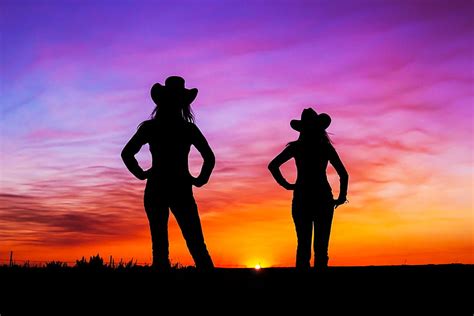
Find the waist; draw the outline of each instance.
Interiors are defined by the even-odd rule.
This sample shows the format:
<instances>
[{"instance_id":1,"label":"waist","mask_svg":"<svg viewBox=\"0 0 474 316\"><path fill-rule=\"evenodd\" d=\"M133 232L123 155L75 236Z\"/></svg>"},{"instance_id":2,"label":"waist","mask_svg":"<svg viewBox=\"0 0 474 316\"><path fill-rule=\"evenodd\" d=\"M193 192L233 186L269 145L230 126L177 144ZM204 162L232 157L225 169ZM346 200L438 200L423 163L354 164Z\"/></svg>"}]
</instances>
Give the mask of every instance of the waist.
<instances>
[{"instance_id":1,"label":"waist","mask_svg":"<svg viewBox=\"0 0 474 316\"><path fill-rule=\"evenodd\" d=\"M314 188L321 187L329 187L330 189L330 185L326 175L322 176L298 176L295 183L300 186L305 187L316 187Z\"/></svg>"},{"instance_id":2,"label":"waist","mask_svg":"<svg viewBox=\"0 0 474 316\"><path fill-rule=\"evenodd\" d=\"M192 191L192 184L191 177L168 177L152 176L147 179L145 189L146 191L168 193L175 192Z\"/></svg>"},{"instance_id":3,"label":"waist","mask_svg":"<svg viewBox=\"0 0 474 316\"><path fill-rule=\"evenodd\" d=\"M183 171L181 170L164 169L166 170L154 169L152 168L149 173L147 178L149 182L158 183L163 183L171 185L172 184L191 184L192 177L188 170Z\"/></svg>"},{"instance_id":4,"label":"waist","mask_svg":"<svg viewBox=\"0 0 474 316\"><path fill-rule=\"evenodd\" d=\"M324 181L309 181L307 180L297 179L294 191L297 192L306 193L315 195L332 195L332 189L329 183L326 178Z\"/></svg>"},{"instance_id":5,"label":"waist","mask_svg":"<svg viewBox=\"0 0 474 316\"><path fill-rule=\"evenodd\" d=\"M328 189L322 190L313 190L305 188L299 188L297 186L293 192L293 201L331 201L333 200L333 195L331 190L326 190Z\"/></svg>"},{"instance_id":6,"label":"waist","mask_svg":"<svg viewBox=\"0 0 474 316\"><path fill-rule=\"evenodd\" d=\"M190 177L190 173L188 168L187 165L185 167L173 165L169 166L152 166L148 174L152 177Z\"/></svg>"}]
</instances>

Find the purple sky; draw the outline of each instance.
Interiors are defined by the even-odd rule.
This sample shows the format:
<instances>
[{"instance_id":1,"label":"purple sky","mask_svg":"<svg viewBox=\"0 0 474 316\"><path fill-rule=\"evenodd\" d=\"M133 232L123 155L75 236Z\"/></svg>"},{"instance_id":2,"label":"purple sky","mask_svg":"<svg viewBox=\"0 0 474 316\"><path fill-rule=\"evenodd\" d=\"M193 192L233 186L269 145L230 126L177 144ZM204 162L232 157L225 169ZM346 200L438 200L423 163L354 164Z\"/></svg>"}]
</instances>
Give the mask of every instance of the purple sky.
<instances>
[{"instance_id":1,"label":"purple sky","mask_svg":"<svg viewBox=\"0 0 474 316\"><path fill-rule=\"evenodd\" d=\"M289 120L299 117L303 108L312 106L319 112L328 112L334 119L329 131L351 175L349 204L339 220L341 228L356 223L369 226L352 234L363 243L375 237L380 240L366 261L343 257L342 263L369 262L384 255L382 249L393 242L378 227L393 227L401 239L421 245L439 232L454 236L446 248L458 250L438 258L434 246L429 246L423 261L472 260L465 250L472 250L473 128L473 1L213 1L3 1L0 5L1 162L0 238L7 241L6 247L0 244L0 256L12 249L23 249L24 257L35 256L40 246L50 249L62 244L84 247L93 242L120 241L146 236L146 223L141 202L143 183L137 182L127 173L120 159L120 150L142 121L154 110L148 93L151 85L175 74L185 77L187 86L199 88L199 95L193 106L199 126L215 150L218 161L211 183L197 194L203 216L221 216L224 227L209 229L211 237L226 229L225 223L236 217L253 224L263 220L247 210L258 207L264 210L282 209L278 213L264 212L267 232L276 231L281 219L290 217L288 202L291 197L276 186L266 169L267 162L298 134L289 128ZM144 165L149 164L149 155L144 149L139 156ZM346 240L335 239L335 249L344 249ZM233 262L228 254L222 249L222 262ZM194 153L192 169L196 171L199 160ZM293 260L285 257L275 259L276 264ZM290 222L286 236L294 238ZM86 249L102 249L95 244Z\"/></svg>"}]
</instances>

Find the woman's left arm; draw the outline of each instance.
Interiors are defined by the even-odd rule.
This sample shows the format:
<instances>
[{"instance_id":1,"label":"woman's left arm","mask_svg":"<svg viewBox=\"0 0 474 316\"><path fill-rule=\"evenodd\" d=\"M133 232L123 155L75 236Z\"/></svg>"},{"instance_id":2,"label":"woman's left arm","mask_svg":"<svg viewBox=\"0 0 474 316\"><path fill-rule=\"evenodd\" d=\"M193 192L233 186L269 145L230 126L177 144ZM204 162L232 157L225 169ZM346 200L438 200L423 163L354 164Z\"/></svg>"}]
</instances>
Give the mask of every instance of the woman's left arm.
<instances>
[{"instance_id":1,"label":"woman's left arm","mask_svg":"<svg viewBox=\"0 0 474 316\"><path fill-rule=\"evenodd\" d=\"M192 143L200 153L203 158L203 164L199 176L193 180L193 184L197 187L201 187L208 182L213 169L215 165L215 156L211 148L206 139L197 126L193 125L193 132L192 139L193 139Z\"/></svg>"},{"instance_id":2,"label":"woman's left arm","mask_svg":"<svg viewBox=\"0 0 474 316\"><path fill-rule=\"evenodd\" d=\"M335 149L331 146L329 158L330 163L332 164L340 178L340 187L339 196L337 200L336 201L336 207L341 204L345 203L347 199L348 183L349 176L347 171L337 153Z\"/></svg>"},{"instance_id":3,"label":"woman's left arm","mask_svg":"<svg viewBox=\"0 0 474 316\"><path fill-rule=\"evenodd\" d=\"M147 143L145 135L145 129L144 124L139 127L137 131L128 142L123 149L121 153L121 157L128 170L137 178L144 181L147 177L147 173L140 167L138 162L135 157L135 156L140 150L143 145Z\"/></svg>"},{"instance_id":4,"label":"woman's left arm","mask_svg":"<svg viewBox=\"0 0 474 316\"><path fill-rule=\"evenodd\" d=\"M280 170L281 165L288 161L294 157L293 146L289 145L269 163L268 168L276 181L279 185L288 190L295 190L295 184L290 184L283 176Z\"/></svg>"}]
</instances>

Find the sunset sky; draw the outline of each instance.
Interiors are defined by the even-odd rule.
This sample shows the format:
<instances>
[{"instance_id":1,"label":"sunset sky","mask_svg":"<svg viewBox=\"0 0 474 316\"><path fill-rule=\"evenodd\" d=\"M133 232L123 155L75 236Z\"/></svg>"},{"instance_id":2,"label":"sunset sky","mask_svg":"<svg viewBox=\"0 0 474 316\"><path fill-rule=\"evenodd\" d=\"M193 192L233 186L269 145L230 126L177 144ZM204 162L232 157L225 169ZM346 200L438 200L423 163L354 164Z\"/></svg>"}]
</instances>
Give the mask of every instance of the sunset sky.
<instances>
[{"instance_id":1,"label":"sunset sky","mask_svg":"<svg viewBox=\"0 0 474 316\"><path fill-rule=\"evenodd\" d=\"M133 258L144 264L151 262L151 242L143 202L144 182L135 179L124 167L119 154L142 120L147 119L154 108L148 92L154 82L162 83L170 75L183 75L187 87L200 89L193 106L199 126L216 154L216 167L208 185L194 190L201 217L206 242L217 267L294 266L297 240L291 216L291 193L276 185L267 168L268 162L299 134L288 125L306 107L331 114L333 121L329 128L334 144L350 174L348 202L336 210L329 250L330 266L447 263L474 263L473 205L474 3L470 1L265 1L23 1L3 0L0 4L0 151L0 263L6 261L11 250L17 260L72 260L97 254L128 260ZM193 263L173 216L170 221L170 252L172 261L187 265ZM145 169L151 164L147 145L137 157ZM199 171L200 157L193 149L190 169L194 175ZM288 179L296 178L293 160L283 170ZM338 191L338 180L332 168L328 168L335 196Z\"/></svg>"}]
</instances>

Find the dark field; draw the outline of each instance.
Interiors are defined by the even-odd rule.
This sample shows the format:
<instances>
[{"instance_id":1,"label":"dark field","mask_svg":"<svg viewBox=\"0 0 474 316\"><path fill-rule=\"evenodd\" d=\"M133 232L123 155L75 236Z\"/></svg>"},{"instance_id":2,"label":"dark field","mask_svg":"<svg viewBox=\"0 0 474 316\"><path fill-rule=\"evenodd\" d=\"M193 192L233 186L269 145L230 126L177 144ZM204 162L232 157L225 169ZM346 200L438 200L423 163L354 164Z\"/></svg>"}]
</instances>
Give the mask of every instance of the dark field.
<instances>
[{"instance_id":1,"label":"dark field","mask_svg":"<svg viewBox=\"0 0 474 316\"><path fill-rule=\"evenodd\" d=\"M432 315L436 314L453 315L473 315L473 265L445 265L366 267L332 267L326 272L311 271L302 272L289 268L270 268L257 271L253 269L217 269L211 272L199 272L191 268L175 269L166 273L153 271L149 268L136 266L129 269L112 269L44 268L0 267L0 315L4 316L21 314L36 315L61 314L66 315L90 315L98 313L106 315L124 314L135 315L178 315L186 313L198 314L209 313L224 315L260 314L265 316L270 313L294 315L300 312L310 315L340 315L372 313L383 315L395 312L400 315Z\"/></svg>"}]
</instances>

